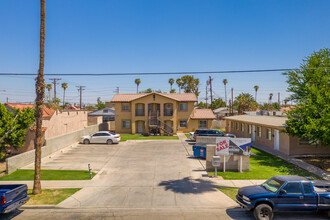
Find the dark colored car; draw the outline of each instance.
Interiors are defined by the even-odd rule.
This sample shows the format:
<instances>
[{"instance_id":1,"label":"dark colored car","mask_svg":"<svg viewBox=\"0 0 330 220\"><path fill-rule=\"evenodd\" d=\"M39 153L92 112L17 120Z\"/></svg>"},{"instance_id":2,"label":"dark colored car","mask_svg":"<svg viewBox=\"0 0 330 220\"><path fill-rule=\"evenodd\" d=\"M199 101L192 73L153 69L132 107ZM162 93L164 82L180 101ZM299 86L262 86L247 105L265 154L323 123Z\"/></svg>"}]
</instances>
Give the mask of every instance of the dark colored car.
<instances>
[{"instance_id":1,"label":"dark colored car","mask_svg":"<svg viewBox=\"0 0 330 220\"><path fill-rule=\"evenodd\" d=\"M0 185L0 199L1 197L0 206L0 213L8 213L12 211L13 211L26 203L29 199L29 197L27 197L27 191L28 189L26 184L10 184L6 185ZM1 220L1 215L0 218Z\"/></svg>"},{"instance_id":2,"label":"dark colored car","mask_svg":"<svg viewBox=\"0 0 330 220\"><path fill-rule=\"evenodd\" d=\"M226 133L219 130L213 129L197 129L194 133L194 140L196 140L196 137L198 136L202 136L219 137L230 137L235 138L237 137L233 134Z\"/></svg>"},{"instance_id":3,"label":"dark colored car","mask_svg":"<svg viewBox=\"0 0 330 220\"><path fill-rule=\"evenodd\" d=\"M303 177L287 175L289 176L275 176L260 185L254 186L243 187L239 189L236 198L237 203L243 208L249 210L253 210L255 219L270 220L273 218L273 212L281 212L286 211L290 212L297 211L309 211L313 212L320 211L327 211L330 215L330 193L328 189L323 189L316 187L314 187L312 183Z\"/></svg>"}]
</instances>

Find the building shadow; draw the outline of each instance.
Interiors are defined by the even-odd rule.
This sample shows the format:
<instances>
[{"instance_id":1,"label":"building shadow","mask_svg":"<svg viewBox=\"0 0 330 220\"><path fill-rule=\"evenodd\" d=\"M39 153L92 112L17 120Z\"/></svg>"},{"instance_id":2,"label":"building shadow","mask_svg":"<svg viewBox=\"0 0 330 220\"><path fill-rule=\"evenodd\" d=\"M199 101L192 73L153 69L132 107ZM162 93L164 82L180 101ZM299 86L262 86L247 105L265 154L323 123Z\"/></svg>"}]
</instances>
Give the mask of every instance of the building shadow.
<instances>
[{"instance_id":1,"label":"building shadow","mask_svg":"<svg viewBox=\"0 0 330 220\"><path fill-rule=\"evenodd\" d=\"M162 181L157 185L165 187L165 191L169 190L176 193L187 194L200 194L206 192L217 191L219 186L210 181L201 179L192 179L188 177L184 177L186 178L176 180Z\"/></svg>"}]
</instances>

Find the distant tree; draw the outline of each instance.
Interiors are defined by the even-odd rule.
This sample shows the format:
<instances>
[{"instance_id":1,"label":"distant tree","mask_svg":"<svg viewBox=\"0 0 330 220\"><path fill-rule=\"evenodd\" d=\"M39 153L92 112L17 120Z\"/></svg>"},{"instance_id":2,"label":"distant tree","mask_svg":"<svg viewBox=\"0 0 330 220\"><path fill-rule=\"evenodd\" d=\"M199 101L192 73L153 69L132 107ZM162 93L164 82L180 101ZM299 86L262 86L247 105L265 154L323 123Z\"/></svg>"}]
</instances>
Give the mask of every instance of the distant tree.
<instances>
[{"instance_id":1,"label":"distant tree","mask_svg":"<svg viewBox=\"0 0 330 220\"><path fill-rule=\"evenodd\" d=\"M286 98L284 100L284 105L287 106L287 104L289 100L290 99Z\"/></svg>"},{"instance_id":2,"label":"distant tree","mask_svg":"<svg viewBox=\"0 0 330 220\"><path fill-rule=\"evenodd\" d=\"M203 102L200 102L195 106L199 108L206 109L207 108L207 104Z\"/></svg>"},{"instance_id":3,"label":"distant tree","mask_svg":"<svg viewBox=\"0 0 330 220\"><path fill-rule=\"evenodd\" d=\"M138 77L136 80L135 78L135 83L137 86L137 94L138 92L138 88L141 82L141 81Z\"/></svg>"},{"instance_id":4,"label":"distant tree","mask_svg":"<svg viewBox=\"0 0 330 220\"><path fill-rule=\"evenodd\" d=\"M272 101L273 93L270 93L269 96L269 103L272 104Z\"/></svg>"},{"instance_id":5,"label":"distant tree","mask_svg":"<svg viewBox=\"0 0 330 220\"><path fill-rule=\"evenodd\" d=\"M176 93L176 90L175 89L171 89L170 92L171 93Z\"/></svg>"},{"instance_id":6,"label":"distant tree","mask_svg":"<svg viewBox=\"0 0 330 220\"><path fill-rule=\"evenodd\" d=\"M97 100L97 104L95 106L97 110L100 110L107 107L108 106L104 103L106 102L102 102L100 97L98 97Z\"/></svg>"},{"instance_id":7,"label":"distant tree","mask_svg":"<svg viewBox=\"0 0 330 220\"><path fill-rule=\"evenodd\" d=\"M215 110L215 108L226 107L226 103L220 98L213 100L212 105Z\"/></svg>"},{"instance_id":8,"label":"distant tree","mask_svg":"<svg viewBox=\"0 0 330 220\"><path fill-rule=\"evenodd\" d=\"M223 79L223 81L222 81L224 85L225 89L225 103L227 106L227 98L226 89L226 85L228 82L228 80L227 79Z\"/></svg>"},{"instance_id":9,"label":"distant tree","mask_svg":"<svg viewBox=\"0 0 330 220\"><path fill-rule=\"evenodd\" d=\"M163 92L159 89L154 92L158 93L162 93Z\"/></svg>"},{"instance_id":10,"label":"distant tree","mask_svg":"<svg viewBox=\"0 0 330 220\"><path fill-rule=\"evenodd\" d=\"M4 105L0 103L0 159L4 158L7 154L10 147L12 147L17 150L24 145L25 138L26 134L26 130L34 123L35 119L35 113L34 109L30 108L25 108L22 110L15 109L14 114L8 110Z\"/></svg>"},{"instance_id":11,"label":"distant tree","mask_svg":"<svg viewBox=\"0 0 330 220\"><path fill-rule=\"evenodd\" d=\"M176 85L177 84L179 89L179 93L181 93L182 83L181 77L180 79L179 77L176 81Z\"/></svg>"},{"instance_id":12,"label":"distant tree","mask_svg":"<svg viewBox=\"0 0 330 220\"><path fill-rule=\"evenodd\" d=\"M306 139L310 141L310 143L317 144L321 144L329 148L330 144L330 74L330 48L325 48L313 53L302 62L300 69L292 70L283 74L287 76L288 92L292 93L289 99L296 103L295 108L294 108L287 112L288 119L285 123L289 126L285 133L295 136L301 139ZM312 68L318 68L316 69L310 69Z\"/></svg>"},{"instance_id":13,"label":"distant tree","mask_svg":"<svg viewBox=\"0 0 330 220\"><path fill-rule=\"evenodd\" d=\"M144 91L141 93L152 93L153 92L151 88L149 88Z\"/></svg>"},{"instance_id":14,"label":"distant tree","mask_svg":"<svg viewBox=\"0 0 330 220\"><path fill-rule=\"evenodd\" d=\"M259 88L259 86L257 85L254 86L255 94L255 100L257 103L257 92Z\"/></svg>"},{"instance_id":15,"label":"distant tree","mask_svg":"<svg viewBox=\"0 0 330 220\"><path fill-rule=\"evenodd\" d=\"M172 86L174 83L175 82L173 78L170 78L169 81L170 87L170 91L172 91Z\"/></svg>"},{"instance_id":16,"label":"distant tree","mask_svg":"<svg viewBox=\"0 0 330 220\"><path fill-rule=\"evenodd\" d=\"M51 96L52 84L47 84L46 87L48 91L48 102L52 101L51 100Z\"/></svg>"},{"instance_id":17,"label":"distant tree","mask_svg":"<svg viewBox=\"0 0 330 220\"><path fill-rule=\"evenodd\" d=\"M241 114L245 111L255 111L258 107L258 105L251 94L247 93L240 93L235 99L234 104L235 108L237 108L239 114Z\"/></svg>"},{"instance_id":18,"label":"distant tree","mask_svg":"<svg viewBox=\"0 0 330 220\"><path fill-rule=\"evenodd\" d=\"M62 83L61 85L64 91L63 96L63 109L65 106L65 92L68 87L68 84L66 83Z\"/></svg>"},{"instance_id":19,"label":"distant tree","mask_svg":"<svg viewBox=\"0 0 330 220\"><path fill-rule=\"evenodd\" d=\"M186 75L181 77L181 86L184 90L185 93L195 93L198 98L199 92L200 94L198 87L200 82L198 78L195 79L193 76L189 75Z\"/></svg>"}]
</instances>

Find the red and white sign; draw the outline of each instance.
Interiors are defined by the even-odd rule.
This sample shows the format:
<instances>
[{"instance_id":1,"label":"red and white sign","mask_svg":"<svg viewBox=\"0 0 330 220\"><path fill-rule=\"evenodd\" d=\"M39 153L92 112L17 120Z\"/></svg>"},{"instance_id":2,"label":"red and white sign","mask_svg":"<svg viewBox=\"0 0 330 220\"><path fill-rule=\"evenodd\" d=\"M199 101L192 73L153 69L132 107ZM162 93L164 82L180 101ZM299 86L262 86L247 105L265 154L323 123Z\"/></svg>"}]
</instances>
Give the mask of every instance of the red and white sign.
<instances>
[{"instance_id":1,"label":"red and white sign","mask_svg":"<svg viewBox=\"0 0 330 220\"><path fill-rule=\"evenodd\" d=\"M229 144L230 142L228 138L217 138L216 141L216 150L215 154L218 155L228 155L229 153Z\"/></svg>"}]
</instances>

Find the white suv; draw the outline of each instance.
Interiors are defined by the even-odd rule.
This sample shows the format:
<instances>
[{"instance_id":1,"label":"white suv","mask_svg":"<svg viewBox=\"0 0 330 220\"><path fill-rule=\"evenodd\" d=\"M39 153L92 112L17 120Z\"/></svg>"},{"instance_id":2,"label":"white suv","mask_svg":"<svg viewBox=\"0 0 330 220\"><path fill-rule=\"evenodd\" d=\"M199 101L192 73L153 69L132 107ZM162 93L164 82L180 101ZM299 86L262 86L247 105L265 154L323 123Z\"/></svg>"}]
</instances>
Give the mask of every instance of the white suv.
<instances>
[{"instance_id":1,"label":"white suv","mask_svg":"<svg viewBox=\"0 0 330 220\"><path fill-rule=\"evenodd\" d=\"M105 131L101 131L91 135L84 136L81 138L81 142L85 144L96 143L103 143L108 144L119 143L121 138L119 134L115 134L111 132Z\"/></svg>"}]
</instances>

